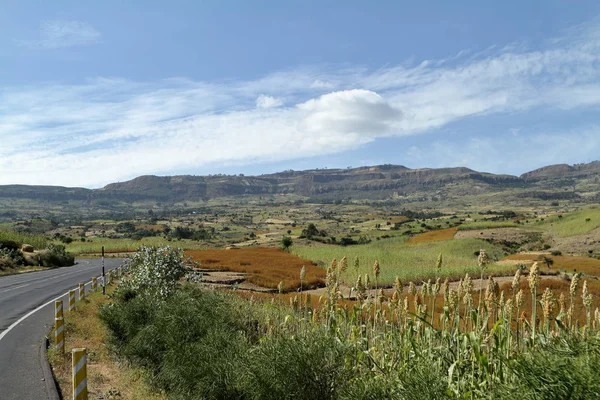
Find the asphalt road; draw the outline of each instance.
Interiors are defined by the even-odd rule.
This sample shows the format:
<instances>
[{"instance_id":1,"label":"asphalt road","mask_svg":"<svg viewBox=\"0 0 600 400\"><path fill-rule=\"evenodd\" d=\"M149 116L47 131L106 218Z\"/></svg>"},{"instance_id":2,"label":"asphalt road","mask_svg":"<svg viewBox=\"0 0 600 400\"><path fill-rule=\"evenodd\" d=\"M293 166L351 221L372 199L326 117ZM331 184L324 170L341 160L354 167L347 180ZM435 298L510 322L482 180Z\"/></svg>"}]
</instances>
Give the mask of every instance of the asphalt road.
<instances>
[{"instance_id":1,"label":"asphalt road","mask_svg":"<svg viewBox=\"0 0 600 400\"><path fill-rule=\"evenodd\" d=\"M45 303L73 289L81 282L88 283L92 277L101 275L101 259L78 259L75 266L50 270L0 277L0 400L21 400L25 399L40 400L48 399L40 358L41 339L47 334L54 321L54 304L49 304L26 318L9 331L5 332L13 323ZM124 259L105 259L105 267L107 271L122 264ZM64 310L68 310L68 297L62 296ZM88 284L86 291L90 289Z\"/></svg>"}]
</instances>

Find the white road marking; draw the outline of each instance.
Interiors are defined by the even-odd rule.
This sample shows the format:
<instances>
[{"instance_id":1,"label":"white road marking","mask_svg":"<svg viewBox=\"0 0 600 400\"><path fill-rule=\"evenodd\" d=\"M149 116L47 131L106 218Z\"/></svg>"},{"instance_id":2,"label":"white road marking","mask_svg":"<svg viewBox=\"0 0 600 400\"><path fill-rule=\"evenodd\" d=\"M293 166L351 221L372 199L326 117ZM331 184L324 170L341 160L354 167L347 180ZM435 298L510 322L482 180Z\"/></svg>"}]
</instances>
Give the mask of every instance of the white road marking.
<instances>
[{"instance_id":1,"label":"white road marking","mask_svg":"<svg viewBox=\"0 0 600 400\"><path fill-rule=\"evenodd\" d=\"M65 296L68 296L68 291L53 299L31 311L20 318L12 324L4 331L0 335L0 341L13 329L27 318L40 310L45 307L51 304ZM83 285L87 285L91 284L91 280L85 284Z\"/></svg>"},{"instance_id":2,"label":"white road marking","mask_svg":"<svg viewBox=\"0 0 600 400\"><path fill-rule=\"evenodd\" d=\"M28 286L31 284L25 284L23 285L17 286L12 288L0 291L0 294L3 293L13 290Z\"/></svg>"}]
</instances>

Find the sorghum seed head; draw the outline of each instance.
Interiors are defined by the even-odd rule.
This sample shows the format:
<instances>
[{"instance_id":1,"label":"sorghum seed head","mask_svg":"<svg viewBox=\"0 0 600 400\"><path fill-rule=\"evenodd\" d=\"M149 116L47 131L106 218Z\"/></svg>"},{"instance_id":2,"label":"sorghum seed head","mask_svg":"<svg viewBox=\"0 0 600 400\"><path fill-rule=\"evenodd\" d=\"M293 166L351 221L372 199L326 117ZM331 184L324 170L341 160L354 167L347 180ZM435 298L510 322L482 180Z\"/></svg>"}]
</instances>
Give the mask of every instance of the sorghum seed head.
<instances>
[{"instance_id":1,"label":"sorghum seed head","mask_svg":"<svg viewBox=\"0 0 600 400\"><path fill-rule=\"evenodd\" d=\"M480 252L478 258L478 264L481 269L485 269L487 266L489 262L489 258L485 250L486 249L480 249Z\"/></svg>"},{"instance_id":2,"label":"sorghum seed head","mask_svg":"<svg viewBox=\"0 0 600 400\"><path fill-rule=\"evenodd\" d=\"M575 297L579 281L579 274L577 273L575 273L572 278L570 286L570 294L571 298Z\"/></svg>"},{"instance_id":3,"label":"sorghum seed head","mask_svg":"<svg viewBox=\"0 0 600 400\"><path fill-rule=\"evenodd\" d=\"M537 262L534 262L530 269L529 275L528 278L529 283L532 294L534 290L538 288L540 278L539 275L539 267Z\"/></svg>"},{"instance_id":4,"label":"sorghum seed head","mask_svg":"<svg viewBox=\"0 0 600 400\"><path fill-rule=\"evenodd\" d=\"M520 286L521 268L517 268L512 283L512 288L514 294L518 290Z\"/></svg>"},{"instance_id":5,"label":"sorghum seed head","mask_svg":"<svg viewBox=\"0 0 600 400\"><path fill-rule=\"evenodd\" d=\"M591 307L593 298L591 293L589 293L587 285L587 280L585 280L583 285L582 298L584 306L588 309Z\"/></svg>"},{"instance_id":6,"label":"sorghum seed head","mask_svg":"<svg viewBox=\"0 0 600 400\"><path fill-rule=\"evenodd\" d=\"M524 294L522 289L519 289L519 290L516 295L516 303L518 308L520 308L523 306L524 302Z\"/></svg>"},{"instance_id":7,"label":"sorghum seed head","mask_svg":"<svg viewBox=\"0 0 600 400\"><path fill-rule=\"evenodd\" d=\"M341 272L345 272L346 271L348 266L347 258L345 255L340 261L340 268Z\"/></svg>"}]
</instances>

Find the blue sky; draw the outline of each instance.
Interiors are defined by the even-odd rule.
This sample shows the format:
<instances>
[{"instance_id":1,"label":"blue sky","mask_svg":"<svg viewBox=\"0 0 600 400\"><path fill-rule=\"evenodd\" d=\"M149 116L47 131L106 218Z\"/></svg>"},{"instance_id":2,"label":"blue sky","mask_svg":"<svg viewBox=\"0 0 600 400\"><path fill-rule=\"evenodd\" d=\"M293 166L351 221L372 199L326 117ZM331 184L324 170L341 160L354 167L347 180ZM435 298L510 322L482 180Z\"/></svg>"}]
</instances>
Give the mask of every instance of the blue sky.
<instances>
[{"instance_id":1,"label":"blue sky","mask_svg":"<svg viewBox=\"0 0 600 400\"><path fill-rule=\"evenodd\" d=\"M269 173L288 169L328 168L393 163L413 168L463 166L488 172L518 174L549 164L589 162L600 158L600 1L442 1L430 2L370 1L125 1L0 1L0 185L13 183L95 187L145 174Z\"/></svg>"}]
</instances>

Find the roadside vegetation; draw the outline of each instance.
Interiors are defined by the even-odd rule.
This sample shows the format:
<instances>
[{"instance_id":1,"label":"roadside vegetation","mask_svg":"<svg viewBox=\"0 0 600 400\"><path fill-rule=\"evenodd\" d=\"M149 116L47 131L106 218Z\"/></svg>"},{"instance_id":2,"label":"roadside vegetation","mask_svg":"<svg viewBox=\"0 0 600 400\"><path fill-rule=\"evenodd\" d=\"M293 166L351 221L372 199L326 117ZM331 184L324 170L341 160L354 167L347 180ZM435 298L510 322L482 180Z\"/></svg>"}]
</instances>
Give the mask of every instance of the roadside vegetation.
<instances>
[{"instance_id":1,"label":"roadside vegetation","mask_svg":"<svg viewBox=\"0 0 600 400\"><path fill-rule=\"evenodd\" d=\"M47 352L62 400L72 398L71 356L69 350L75 348L86 348L88 356L88 392L90 400L111 399L152 400L165 400L166 396L157 391L152 389L148 383L150 376L145 370L122 363L116 363L116 357L105 347L108 340L108 331L99 318L99 309L112 301L110 297L103 296L101 292L89 293L84 299L78 303L75 312L64 312L65 324L65 346L66 352L62 354L51 348ZM113 287L108 285L108 294L112 293ZM53 337L52 331L48 337Z\"/></svg>"},{"instance_id":2,"label":"roadside vegetation","mask_svg":"<svg viewBox=\"0 0 600 400\"><path fill-rule=\"evenodd\" d=\"M53 268L74 265L75 261L74 256L70 253L66 251L65 246L59 244L48 242L43 236L2 230L0 233L0 275L4 275L33 270L41 268Z\"/></svg>"},{"instance_id":3,"label":"roadside vegetation","mask_svg":"<svg viewBox=\"0 0 600 400\"><path fill-rule=\"evenodd\" d=\"M397 280L392 292L372 294L366 290L365 281L378 282L384 270L378 263L372 264L368 276L353 277L356 300L350 303L341 301L339 292L340 276L352 268L345 257L327 266L327 293L315 308L301 292L293 296L289 304L276 294L270 302L243 299L233 294L202 290L192 284L176 285L178 275L166 271L182 271L178 251L163 248L138 253L129 277L114 292L112 302L101 307L100 317L108 332L108 345L112 355L145 372L152 388L172 399L431 399L458 398L512 399L517 392L520 399L559 398L594 399L600 391L597 372L600 367L599 303L594 285L577 275L558 287L545 283L536 264L524 271L518 269L511 283L500 285L488 276L489 256L481 252L477 263L486 288L475 289L476 279L466 275L456 287L436 278L419 286ZM154 269L156 255L175 264L170 268ZM433 265L437 275L442 275L447 263L439 255ZM164 285L165 290L156 295L156 288ZM132 284L140 279L148 284Z\"/></svg>"}]
</instances>

